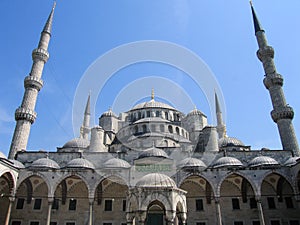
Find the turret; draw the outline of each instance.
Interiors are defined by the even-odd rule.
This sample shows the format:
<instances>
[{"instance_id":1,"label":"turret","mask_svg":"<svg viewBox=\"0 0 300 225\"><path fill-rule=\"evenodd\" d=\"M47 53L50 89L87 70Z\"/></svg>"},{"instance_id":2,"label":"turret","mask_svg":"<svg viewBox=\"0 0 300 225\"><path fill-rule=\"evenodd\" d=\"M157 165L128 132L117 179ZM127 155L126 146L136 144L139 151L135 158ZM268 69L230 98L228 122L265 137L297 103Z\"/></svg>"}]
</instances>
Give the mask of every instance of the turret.
<instances>
[{"instance_id":1,"label":"turret","mask_svg":"<svg viewBox=\"0 0 300 225\"><path fill-rule=\"evenodd\" d=\"M104 131L100 126L96 126L91 129L91 137L89 149L90 152L107 152L107 150L104 144Z\"/></svg>"},{"instance_id":2,"label":"turret","mask_svg":"<svg viewBox=\"0 0 300 225\"><path fill-rule=\"evenodd\" d=\"M277 124L283 149L293 151L295 156L299 156L299 148L294 129L292 122L294 115L293 108L288 105L286 101L282 87L283 85L283 76L277 73L273 58L274 58L274 49L270 46L268 44L265 33L258 19L252 4L251 2L251 7L254 24L255 34L258 44L259 48L257 54L258 59L262 62L265 74L265 77L263 81L265 86L268 90L272 101L273 109L271 112L271 116L274 122Z\"/></svg>"},{"instance_id":3,"label":"turret","mask_svg":"<svg viewBox=\"0 0 300 225\"><path fill-rule=\"evenodd\" d=\"M215 92L215 105L216 109L217 125L217 131L219 139L222 138L224 138L226 135L226 127L223 121L222 113L221 110L217 94Z\"/></svg>"},{"instance_id":4,"label":"turret","mask_svg":"<svg viewBox=\"0 0 300 225\"><path fill-rule=\"evenodd\" d=\"M80 137L87 140L88 138L88 137L90 130L90 114L91 116L90 111L90 96L89 94L85 109L83 122L81 127L80 130Z\"/></svg>"},{"instance_id":5,"label":"turret","mask_svg":"<svg viewBox=\"0 0 300 225\"><path fill-rule=\"evenodd\" d=\"M24 83L25 92L23 98L22 102L20 107L16 109L15 114L16 125L10 148L9 157L11 159L13 159L18 151L26 150L31 126L34 122L38 113L34 112L38 93L43 86L43 82L41 78L43 70L45 64L49 58L48 47L51 35L52 22L55 6L55 2L46 23L43 30L39 41L38 48L34 49L32 53L32 58L33 62L31 70L29 75L25 78Z\"/></svg>"}]
</instances>

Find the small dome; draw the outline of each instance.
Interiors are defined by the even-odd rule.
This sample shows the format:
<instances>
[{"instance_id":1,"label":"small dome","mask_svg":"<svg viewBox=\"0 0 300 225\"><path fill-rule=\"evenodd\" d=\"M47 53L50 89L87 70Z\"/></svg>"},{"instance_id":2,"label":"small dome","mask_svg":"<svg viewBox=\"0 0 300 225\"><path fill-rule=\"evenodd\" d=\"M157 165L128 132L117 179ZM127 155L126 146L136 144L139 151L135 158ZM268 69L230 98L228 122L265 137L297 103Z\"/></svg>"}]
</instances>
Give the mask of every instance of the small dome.
<instances>
[{"instance_id":1,"label":"small dome","mask_svg":"<svg viewBox=\"0 0 300 225\"><path fill-rule=\"evenodd\" d=\"M145 102L138 104L131 109L133 110L145 108L162 108L176 110L173 107L167 104L162 102L158 102L153 99L152 98L149 102Z\"/></svg>"},{"instance_id":2,"label":"small dome","mask_svg":"<svg viewBox=\"0 0 300 225\"><path fill-rule=\"evenodd\" d=\"M140 154L138 158L139 159L149 157L154 157L169 158L166 152L160 149L153 147L150 148L145 150L141 153Z\"/></svg>"},{"instance_id":3,"label":"small dome","mask_svg":"<svg viewBox=\"0 0 300 225\"><path fill-rule=\"evenodd\" d=\"M13 166L19 169L22 169L26 167L23 165L24 164L19 161L13 159L9 159L9 161L13 163Z\"/></svg>"},{"instance_id":4,"label":"small dome","mask_svg":"<svg viewBox=\"0 0 300 225\"><path fill-rule=\"evenodd\" d=\"M186 158L182 160L178 163L178 167L183 168L190 168L195 167L202 168L206 168L206 166L202 160L195 158Z\"/></svg>"},{"instance_id":5,"label":"small dome","mask_svg":"<svg viewBox=\"0 0 300 225\"><path fill-rule=\"evenodd\" d=\"M3 154L0 150L0 158L2 158L7 159L7 158L4 153Z\"/></svg>"},{"instance_id":6,"label":"small dome","mask_svg":"<svg viewBox=\"0 0 300 225\"><path fill-rule=\"evenodd\" d=\"M218 142L218 144L220 148L222 147L237 146L245 146L243 142L236 138L232 137L223 137L225 138L220 138Z\"/></svg>"},{"instance_id":7,"label":"small dome","mask_svg":"<svg viewBox=\"0 0 300 225\"><path fill-rule=\"evenodd\" d=\"M33 162L29 167L32 168L45 168L54 169L58 169L60 168L58 164L55 161L48 158L41 158L39 159L38 159L34 161Z\"/></svg>"},{"instance_id":8,"label":"small dome","mask_svg":"<svg viewBox=\"0 0 300 225\"><path fill-rule=\"evenodd\" d=\"M288 159L284 164L284 166L293 166L297 164L300 160L300 157L292 157Z\"/></svg>"},{"instance_id":9,"label":"small dome","mask_svg":"<svg viewBox=\"0 0 300 225\"><path fill-rule=\"evenodd\" d=\"M109 110L105 112L100 116L103 117L113 117L117 118L117 117L113 112L111 108L109 108Z\"/></svg>"},{"instance_id":10,"label":"small dome","mask_svg":"<svg viewBox=\"0 0 300 225\"><path fill-rule=\"evenodd\" d=\"M232 167L242 167L243 165L240 160L237 159L233 157L232 157L225 156L220 158L213 164L213 168Z\"/></svg>"},{"instance_id":11,"label":"small dome","mask_svg":"<svg viewBox=\"0 0 300 225\"><path fill-rule=\"evenodd\" d=\"M87 159L81 158L76 158L67 163L66 167L69 168L82 168L95 169L94 165L89 161Z\"/></svg>"},{"instance_id":12,"label":"small dome","mask_svg":"<svg viewBox=\"0 0 300 225\"><path fill-rule=\"evenodd\" d=\"M252 168L254 167L265 166L275 166L280 164L274 159L270 157L266 156L259 156L257 157L256 157L249 162L248 166Z\"/></svg>"},{"instance_id":13,"label":"small dome","mask_svg":"<svg viewBox=\"0 0 300 225\"><path fill-rule=\"evenodd\" d=\"M166 175L158 173L151 173L144 176L137 182L136 186L139 187L169 187L176 188L176 184L175 181Z\"/></svg>"},{"instance_id":14,"label":"small dome","mask_svg":"<svg viewBox=\"0 0 300 225\"><path fill-rule=\"evenodd\" d=\"M105 162L103 167L106 168L130 168L131 166L127 161L117 158L112 158Z\"/></svg>"},{"instance_id":15,"label":"small dome","mask_svg":"<svg viewBox=\"0 0 300 225\"><path fill-rule=\"evenodd\" d=\"M75 138L69 141L65 144L64 144L63 148L86 148L88 147L90 143L89 144L89 140L81 138Z\"/></svg>"},{"instance_id":16,"label":"small dome","mask_svg":"<svg viewBox=\"0 0 300 225\"><path fill-rule=\"evenodd\" d=\"M196 108L194 109L187 114L187 116L191 116L196 115L205 116L206 117L203 112L199 110Z\"/></svg>"}]
</instances>

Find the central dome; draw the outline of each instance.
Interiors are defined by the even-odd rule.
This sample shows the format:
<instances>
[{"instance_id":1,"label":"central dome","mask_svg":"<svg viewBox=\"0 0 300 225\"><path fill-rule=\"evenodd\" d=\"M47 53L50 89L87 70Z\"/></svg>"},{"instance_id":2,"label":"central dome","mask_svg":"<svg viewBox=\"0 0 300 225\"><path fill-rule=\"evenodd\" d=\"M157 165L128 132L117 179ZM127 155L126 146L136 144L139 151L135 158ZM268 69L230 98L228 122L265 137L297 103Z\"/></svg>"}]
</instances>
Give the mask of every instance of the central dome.
<instances>
[{"instance_id":1,"label":"central dome","mask_svg":"<svg viewBox=\"0 0 300 225\"><path fill-rule=\"evenodd\" d=\"M175 181L166 175L158 173L151 173L144 176L137 182L136 186L139 187L169 187L176 188L176 184Z\"/></svg>"},{"instance_id":2,"label":"central dome","mask_svg":"<svg viewBox=\"0 0 300 225\"><path fill-rule=\"evenodd\" d=\"M151 101L140 103L134 106L131 110L133 110L145 108L163 108L175 110L175 108L165 103L156 101L153 99L149 100Z\"/></svg>"}]
</instances>

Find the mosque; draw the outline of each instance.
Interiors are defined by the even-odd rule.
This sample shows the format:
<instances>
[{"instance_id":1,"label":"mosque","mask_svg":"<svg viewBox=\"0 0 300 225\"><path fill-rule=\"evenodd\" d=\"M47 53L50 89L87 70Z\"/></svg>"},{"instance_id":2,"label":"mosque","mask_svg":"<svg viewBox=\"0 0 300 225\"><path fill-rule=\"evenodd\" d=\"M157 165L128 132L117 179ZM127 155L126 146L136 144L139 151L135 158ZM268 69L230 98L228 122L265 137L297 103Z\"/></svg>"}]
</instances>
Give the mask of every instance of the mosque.
<instances>
[{"instance_id":1,"label":"mosque","mask_svg":"<svg viewBox=\"0 0 300 225\"><path fill-rule=\"evenodd\" d=\"M70 140L53 152L35 151L26 151L31 124L36 120L35 104L39 91L43 88L42 73L45 64L49 58L48 47L54 13L53 8L43 29L38 46L32 53L33 62L31 71L24 81L25 92L21 106L15 111L16 125L8 157L0 152L0 224L13 225L173 225L300 225L300 152L292 122L294 114L292 107L286 104L283 89L283 76L277 73L274 62L274 49L268 45L265 33L251 4L256 39L258 43L257 55L265 71L264 84L270 95L273 107L271 114L273 120L277 125L282 145L282 150L253 149L236 138L228 136L217 94L215 96L215 104L217 120L217 126L208 125L206 115L197 108L186 114L167 104L156 100L153 90L148 101L136 105L118 116L110 109L99 117L99 125L90 127L90 97L87 97L87 103L83 113L83 121L80 130L80 137Z\"/></svg>"}]
</instances>

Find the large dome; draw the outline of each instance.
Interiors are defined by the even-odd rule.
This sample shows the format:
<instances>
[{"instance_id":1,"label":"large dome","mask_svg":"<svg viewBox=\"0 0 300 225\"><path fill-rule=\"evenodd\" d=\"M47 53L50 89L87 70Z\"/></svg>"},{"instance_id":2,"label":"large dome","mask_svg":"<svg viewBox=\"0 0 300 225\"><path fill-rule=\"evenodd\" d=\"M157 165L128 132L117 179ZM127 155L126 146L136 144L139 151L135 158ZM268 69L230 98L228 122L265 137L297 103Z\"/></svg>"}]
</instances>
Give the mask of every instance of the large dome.
<instances>
[{"instance_id":1,"label":"large dome","mask_svg":"<svg viewBox=\"0 0 300 225\"><path fill-rule=\"evenodd\" d=\"M220 158L213 164L213 168L217 168L232 167L242 167L243 165L240 160L237 159L233 157L232 157L225 156Z\"/></svg>"},{"instance_id":2,"label":"large dome","mask_svg":"<svg viewBox=\"0 0 300 225\"><path fill-rule=\"evenodd\" d=\"M131 166L127 161L117 158L114 158L110 159L104 163L104 168L130 168Z\"/></svg>"},{"instance_id":3,"label":"large dome","mask_svg":"<svg viewBox=\"0 0 300 225\"><path fill-rule=\"evenodd\" d=\"M150 148L145 150L141 153L140 154L138 158L139 159L149 157L155 157L168 158L168 156L166 152L160 149L153 147Z\"/></svg>"},{"instance_id":4,"label":"large dome","mask_svg":"<svg viewBox=\"0 0 300 225\"><path fill-rule=\"evenodd\" d=\"M201 160L196 158L193 158L189 157L191 158L186 158L182 160L178 163L178 167L183 168L206 168L206 167L205 163Z\"/></svg>"},{"instance_id":5,"label":"large dome","mask_svg":"<svg viewBox=\"0 0 300 225\"><path fill-rule=\"evenodd\" d=\"M144 176L137 182L136 186L139 187L170 187L175 188L177 187L175 181L166 175L158 173L151 173Z\"/></svg>"},{"instance_id":6,"label":"large dome","mask_svg":"<svg viewBox=\"0 0 300 225\"><path fill-rule=\"evenodd\" d=\"M91 162L86 159L82 158L76 158L74 159L69 162L68 162L66 167L69 168L82 168L95 169L94 165Z\"/></svg>"},{"instance_id":7,"label":"large dome","mask_svg":"<svg viewBox=\"0 0 300 225\"><path fill-rule=\"evenodd\" d=\"M220 138L218 142L219 147L223 147L236 146L244 146L244 143L238 139L233 137L223 137L225 138Z\"/></svg>"},{"instance_id":8,"label":"large dome","mask_svg":"<svg viewBox=\"0 0 300 225\"><path fill-rule=\"evenodd\" d=\"M55 161L48 158L41 158L39 159L38 159L34 161L33 162L29 167L32 168L45 168L54 169L58 169L60 168L58 164Z\"/></svg>"},{"instance_id":9,"label":"large dome","mask_svg":"<svg viewBox=\"0 0 300 225\"><path fill-rule=\"evenodd\" d=\"M270 157L266 156L259 156L257 157L256 157L249 162L248 166L252 168L254 167L265 166L275 166L280 164L274 159Z\"/></svg>"},{"instance_id":10,"label":"large dome","mask_svg":"<svg viewBox=\"0 0 300 225\"><path fill-rule=\"evenodd\" d=\"M153 99L147 102L140 103L134 106L131 110L133 110L145 108L163 108L175 110L173 107L167 104L162 102L158 102Z\"/></svg>"},{"instance_id":11,"label":"large dome","mask_svg":"<svg viewBox=\"0 0 300 225\"><path fill-rule=\"evenodd\" d=\"M64 144L63 148L86 148L88 147L90 143L89 144L89 140L81 138L75 138L69 141L65 144Z\"/></svg>"}]
</instances>

